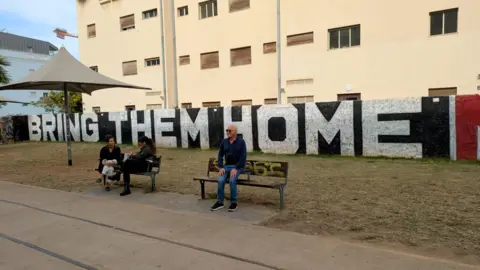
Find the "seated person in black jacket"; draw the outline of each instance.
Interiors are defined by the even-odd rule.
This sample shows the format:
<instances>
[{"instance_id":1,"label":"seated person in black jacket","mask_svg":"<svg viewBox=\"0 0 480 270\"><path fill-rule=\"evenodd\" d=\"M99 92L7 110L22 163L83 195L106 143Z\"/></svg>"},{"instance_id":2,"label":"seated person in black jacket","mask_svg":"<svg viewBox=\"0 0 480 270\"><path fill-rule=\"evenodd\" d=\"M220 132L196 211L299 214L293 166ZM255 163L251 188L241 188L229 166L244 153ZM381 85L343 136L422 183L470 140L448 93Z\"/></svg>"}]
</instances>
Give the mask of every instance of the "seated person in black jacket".
<instances>
[{"instance_id":1,"label":"seated person in black jacket","mask_svg":"<svg viewBox=\"0 0 480 270\"><path fill-rule=\"evenodd\" d=\"M100 151L100 156L99 160L98 171L101 175L101 178L97 179L97 182L100 183L104 178L106 181L106 185L105 190L110 191L111 180L120 180L119 175L114 172L114 166L122 162L121 157L121 149L116 144L114 137L108 134L105 139L107 143L107 145L103 147Z\"/></svg>"},{"instance_id":2,"label":"seated person in black jacket","mask_svg":"<svg viewBox=\"0 0 480 270\"><path fill-rule=\"evenodd\" d=\"M123 163L123 169L124 189L120 196L125 196L130 194L131 192L129 188L130 180L130 173L137 173L146 172L148 167L147 160L154 160L156 153L156 147L152 139L145 136L138 140L138 144L141 150L137 153L133 153L129 155L127 160Z\"/></svg>"}]
</instances>

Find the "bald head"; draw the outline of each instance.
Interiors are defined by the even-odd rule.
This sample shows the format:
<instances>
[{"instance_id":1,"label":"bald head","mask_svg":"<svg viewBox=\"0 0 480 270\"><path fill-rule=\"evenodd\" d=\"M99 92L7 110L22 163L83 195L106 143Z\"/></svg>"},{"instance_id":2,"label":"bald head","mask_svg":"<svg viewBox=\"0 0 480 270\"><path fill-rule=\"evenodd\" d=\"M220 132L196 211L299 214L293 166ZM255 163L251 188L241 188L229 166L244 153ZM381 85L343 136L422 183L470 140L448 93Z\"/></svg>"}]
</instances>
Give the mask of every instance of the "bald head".
<instances>
[{"instance_id":1,"label":"bald head","mask_svg":"<svg viewBox=\"0 0 480 270\"><path fill-rule=\"evenodd\" d=\"M227 136L227 137L232 139L236 138L237 134L237 127L233 124L229 124L226 130Z\"/></svg>"}]
</instances>

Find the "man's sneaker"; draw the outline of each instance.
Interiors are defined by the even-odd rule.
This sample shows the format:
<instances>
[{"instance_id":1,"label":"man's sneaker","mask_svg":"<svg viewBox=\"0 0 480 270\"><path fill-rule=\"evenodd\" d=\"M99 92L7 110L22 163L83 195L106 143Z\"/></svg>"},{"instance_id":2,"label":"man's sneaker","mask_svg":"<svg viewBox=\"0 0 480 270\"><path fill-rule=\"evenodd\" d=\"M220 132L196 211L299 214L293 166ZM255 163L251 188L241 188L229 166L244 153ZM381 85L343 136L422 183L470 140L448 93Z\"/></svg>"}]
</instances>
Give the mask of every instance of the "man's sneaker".
<instances>
[{"instance_id":1,"label":"man's sneaker","mask_svg":"<svg viewBox=\"0 0 480 270\"><path fill-rule=\"evenodd\" d=\"M231 203L231 204L228 209L229 212L232 212L236 210L237 208L237 204L235 203Z\"/></svg>"},{"instance_id":2,"label":"man's sneaker","mask_svg":"<svg viewBox=\"0 0 480 270\"><path fill-rule=\"evenodd\" d=\"M217 201L210 209L212 211L216 211L224 207L224 204L220 202Z\"/></svg>"}]
</instances>

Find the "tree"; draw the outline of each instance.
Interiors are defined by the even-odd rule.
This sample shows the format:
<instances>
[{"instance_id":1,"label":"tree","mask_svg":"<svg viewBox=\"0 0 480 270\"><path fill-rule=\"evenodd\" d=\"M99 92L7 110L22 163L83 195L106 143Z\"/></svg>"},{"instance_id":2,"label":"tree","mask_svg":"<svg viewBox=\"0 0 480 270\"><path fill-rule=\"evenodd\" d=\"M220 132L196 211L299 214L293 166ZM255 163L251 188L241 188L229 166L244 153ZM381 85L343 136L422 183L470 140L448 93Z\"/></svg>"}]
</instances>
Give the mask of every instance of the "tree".
<instances>
[{"instance_id":1,"label":"tree","mask_svg":"<svg viewBox=\"0 0 480 270\"><path fill-rule=\"evenodd\" d=\"M27 106L29 105L43 108L46 112L55 113L65 113L66 110L64 104L64 91L50 91L46 96L42 97L37 101L29 104ZM75 113L82 112L83 110L82 96L81 93L73 92L69 92L68 97L69 95L69 104L71 113Z\"/></svg>"},{"instance_id":2,"label":"tree","mask_svg":"<svg viewBox=\"0 0 480 270\"><path fill-rule=\"evenodd\" d=\"M10 62L4 57L0 55L0 84L6 84L10 82L10 78L6 69L7 66L10 66ZM6 105L6 102L0 102L0 108L1 108Z\"/></svg>"}]
</instances>

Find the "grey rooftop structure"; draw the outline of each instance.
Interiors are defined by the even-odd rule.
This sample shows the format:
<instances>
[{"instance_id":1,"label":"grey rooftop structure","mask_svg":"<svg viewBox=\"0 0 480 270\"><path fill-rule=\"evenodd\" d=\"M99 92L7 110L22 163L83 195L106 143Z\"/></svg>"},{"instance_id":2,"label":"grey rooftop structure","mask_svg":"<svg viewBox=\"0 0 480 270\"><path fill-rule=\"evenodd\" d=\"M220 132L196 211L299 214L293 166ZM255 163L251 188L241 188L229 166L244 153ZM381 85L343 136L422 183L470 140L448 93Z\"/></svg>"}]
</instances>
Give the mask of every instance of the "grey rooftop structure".
<instances>
[{"instance_id":1,"label":"grey rooftop structure","mask_svg":"<svg viewBox=\"0 0 480 270\"><path fill-rule=\"evenodd\" d=\"M58 48L49 42L31 38L16 35L4 32L0 32L0 49L32 53L38 54L49 55L53 52L58 51Z\"/></svg>"}]
</instances>

